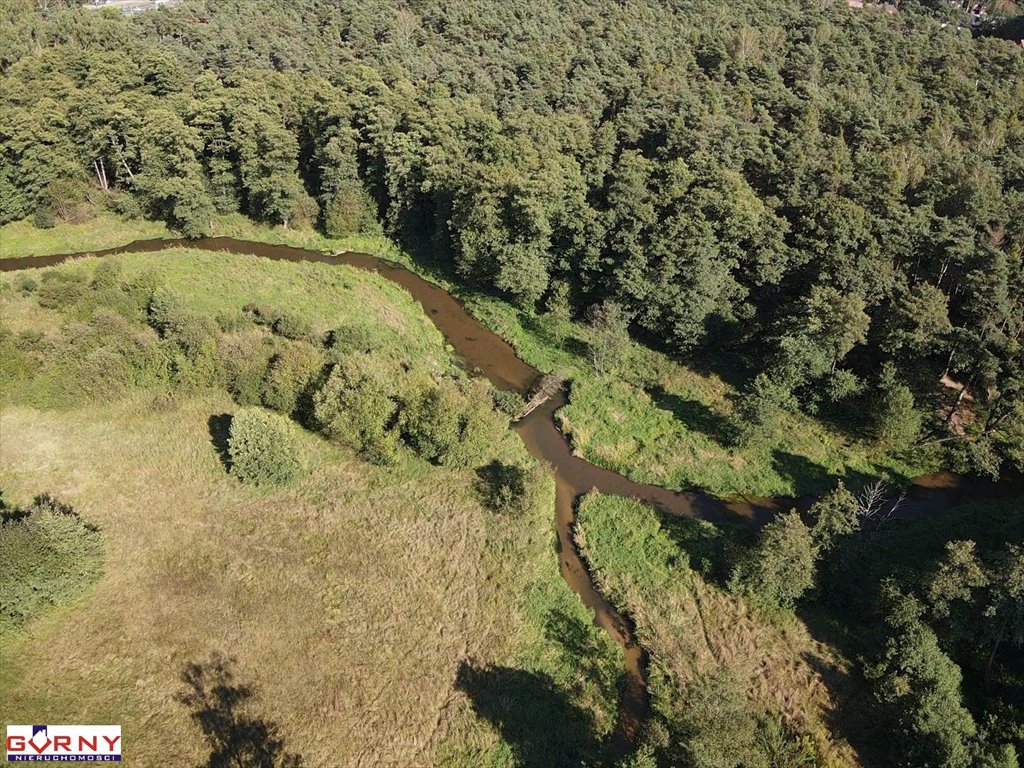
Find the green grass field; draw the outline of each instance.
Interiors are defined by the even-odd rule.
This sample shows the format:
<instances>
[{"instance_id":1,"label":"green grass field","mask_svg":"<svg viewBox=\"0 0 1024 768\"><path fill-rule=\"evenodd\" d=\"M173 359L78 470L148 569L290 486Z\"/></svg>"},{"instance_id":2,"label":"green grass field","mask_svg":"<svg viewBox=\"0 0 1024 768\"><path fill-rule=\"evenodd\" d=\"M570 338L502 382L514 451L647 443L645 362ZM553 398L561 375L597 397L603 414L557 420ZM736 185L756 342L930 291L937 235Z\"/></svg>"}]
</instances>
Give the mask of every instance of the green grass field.
<instances>
[{"instance_id":1,"label":"green grass field","mask_svg":"<svg viewBox=\"0 0 1024 768\"><path fill-rule=\"evenodd\" d=\"M107 402L47 411L8 400L0 411L0 487L9 505L25 505L38 493L51 493L101 529L105 548L104 575L79 600L32 619L20 633L0 640L0 709L10 722L109 722L123 725L127 760L140 767L198 763L207 753L183 677L195 665L210 676L226 658L237 686L251 686L251 695L225 718L230 736L257 721L273 725L287 752L301 754L306 766L371 765L509 766L534 761L537 755L595 754L615 722L622 650L603 633L560 577L554 544L552 481L544 476L529 508L501 516L481 507L476 471L438 468L405 451L393 467L377 467L295 425L309 473L293 487L269 491L244 486L224 471L215 442L215 418L236 408L226 393L210 389L168 399L158 392L138 388ZM238 311L243 303L266 301L324 330L357 318L379 325L394 346L380 350L444 370L453 366L440 336L408 294L377 276L343 268L186 251L120 256L124 278L152 270L200 314ZM61 328L63 316L10 288L0 296L0 319L8 329L49 331ZM506 461L531 461L511 431L494 450ZM58 269L91 272L96 262L83 259Z\"/></svg>"}]
</instances>

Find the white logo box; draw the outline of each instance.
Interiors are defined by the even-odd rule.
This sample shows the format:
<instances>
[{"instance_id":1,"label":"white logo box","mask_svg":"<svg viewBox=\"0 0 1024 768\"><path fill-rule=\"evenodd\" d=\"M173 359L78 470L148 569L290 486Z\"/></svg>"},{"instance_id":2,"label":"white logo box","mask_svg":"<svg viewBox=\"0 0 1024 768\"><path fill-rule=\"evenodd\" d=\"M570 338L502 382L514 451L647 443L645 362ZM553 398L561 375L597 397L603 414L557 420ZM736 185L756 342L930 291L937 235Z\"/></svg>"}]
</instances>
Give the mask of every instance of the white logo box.
<instances>
[{"instance_id":1,"label":"white logo box","mask_svg":"<svg viewBox=\"0 0 1024 768\"><path fill-rule=\"evenodd\" d=\"M117 725L7 725L5 748L7 762L121 762L121 727Z\"/></svg>"}]
</instances>

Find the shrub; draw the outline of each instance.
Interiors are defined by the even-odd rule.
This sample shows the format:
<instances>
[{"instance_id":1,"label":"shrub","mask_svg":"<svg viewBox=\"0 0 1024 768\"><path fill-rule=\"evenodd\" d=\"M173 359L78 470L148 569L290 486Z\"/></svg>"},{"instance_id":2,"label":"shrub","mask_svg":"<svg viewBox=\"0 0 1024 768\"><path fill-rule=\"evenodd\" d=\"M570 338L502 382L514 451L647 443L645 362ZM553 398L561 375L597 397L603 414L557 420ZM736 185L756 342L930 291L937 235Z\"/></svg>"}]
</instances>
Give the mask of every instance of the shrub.
<instances>
[{"instance_id":1,"label":"shrub","mask_svg":"<svg viewBox=\"0 0 1024 768\"><path fill-rule=\"evenodd\" d=\"M178 346L190 359L194 359L207 349L219 333L213 320L207 316L192 312L178 311L170 316L165 324L164 337Z\"/></svg>"},{"instance_id":2,"label":"shrub","mask_svg":"<svg viewBox=\"0 0 1024 768\"><path fill-rule=\"evenodd\" d=\"M26 276L19 276L16 281L15 284L17 290L24 295L29 295L36 291L38 284L33 278Z\"/></svg>"},{"instance_id":3,"label":"shrub","mask_svg":"<svg viewBox=\"0 0 1024 768\"><path fill-rule=\"evenodd\" d=\"M40 229L49 229L55 227L55 217L51 208L47 205L40 205L34 211L32 219L33 226Z\"/></svg>"},{"instance_id":4,"label":"shrub","mask_svg":"<svg viewBox=\"0 0 1024 768\"><path fill-rule=\"evenodd\" d=\"M314 395L314 417L319 428L330 438L354 448L376 463L390 463L397 457L398 439L395 430L398 412L398 398L402 385L403 373L398 365L389 360L382 360L365 353L357 353L334 365L327 379Z\"/></svg>"},{"instance_id":5,"label":"shrub","mask_svg":"<svg viewBox=\"0 0 1024 768\"><path fill-rule=\"evenodd\" d=\"M122 292L124 297L125 305L131 307L131 317L142 322L149 322L149 315L154 295L161 285L159 276L150 270L132 278L122 286Z\"/></svg>"},{"instance_id":6,"label":"shrub","mask_svg":"<svg viewBox=\"0 0 1024 768\"><path fill-rule=\"evenodd\" d=\"M802 595L813 585L818 551L811 531L802 521L797 512L791 511L779 515L763 528L757 545L737 567L732 579L732 588L744 591L765 608L791 608Z\"/></svg>"},{"instance_id":7,"label":"shrub","mask_svg":"<svg viewBox=\"0 0 1024 768\"><path fill-rule=\"evenodd\" d=\"M533 490L539 481L539 468L528 468L495 460L477 470L478 481L476 488L485 507L499 514L508 514L522 511L531 505Z\"/></svg>"},{"instance_id":8,"label":"shrub","mask_svg":"<svg viewBox=\"0 0 1024 768\"><path fill-rule=\"evenodd\" d=\"M228 443L232 474L243 482L261 486L272 485L284 485L295 481L302 473L299 447L291 430L291 425L282 417L257 408L248 408L237 412L231 421Z\"/></svg>"},{"instance_id":9,"label":"shrub","mask_svg":"<svg viewBox=\"0 0 1024 768\"><path fill-rule=\"evenodd\" d=\"M260 404L262 386L274 351L273 340L261 331L254 330L248 333L225 335L217 339L217 355L223 368L226 387L238 404L248 406Z\"/></svg>"},{"instance_id":10,"label":"shrub","mask_svg":"<svg viewBox=\"0 0 1024 768\"><path fill-rule=\"evenodd\" d=\"M880 374L876 395L871 410L872 426L872 434L879 442L892 450L902 450L907 448L917 439L921 426L921 416L915 407L913 395L908 387L899 381L895 367L890 363L886 363Z\"/></svg>"},{"instance_id":11,"label":"shrub","mask_svg":"<svg viewBox=\"0 0 1024 768\"><path fill-rule=\"evenodd\" d=\"M42 275L42 284L36 289L36 296L40 305L46 308L68 311L84 297L87 291L87 284L84 276L76 272L66 271L49 270Z\"/></svg>"},{"instance_id":12,"label":"shrub","mask_svg":"<svg viewBox=\"0 0 1024 768\"><path fill-rule=\"evenodd\" d=\"M148 320L150 325L164 336L176 316L184 312L182 299L174 290L166 286L154 286L148 301Z\"/></svg>"},{"instance_id":13,"label":"shrub","mask_svg":"<svg viewBox=\"0 0 1024 768\"><path fill-rule=\"evenodd\" d=\"M444 459L444 463L449 466L473 467L481 465L494 456L495 447L503 437L508 427L508 417L495 411L491 405L490 388L485 382L477 380L465 383L462 428L459 441Z\"/></svg>"},{"instance_id":14,"label":"shrub","mask_svg":"<svg viewBox=\"0 0 1024 768\"><path fill-rule=\"evenodd\" d=\"M122 269L120 261L109 257L100 261L93 272L92 287L96 290L105 291L119 288Z\"/></svg>"},{"instance_id":15,"label":"shrub","mask_svg":"<svg viewBox=\"0 0 1024 768\"><path fill-rule=\"evenodd\" d=\"M310 336L312 332L312 328L310 322L304 318L285 313L280 313L273 322L272 329L274 333L289 339L296 340L306 338Z\"/></svg>"},{"instance_id":16,"label":"shrub","mask_svg":"<svg viewBox=\"0 0 1024 768\"><path fill-rule=\"evenodd\" d=\"M215 321L220 330L225 333L233 333L253 327L252 319L243 313L234 311L228 312L220 312L215 316Z\"/></svg>"},{"instance_id":17,"label":"shrub","mask_svg":"<svg viewBox=\"0 0 1024 768\"><path fill-rule=\"evenodd\" d=\"M744 681L738 673L729 667L723 666L688 683L675 727L677 731L673 740L679 744L687 765L696 768L714 768L739 765L752 766L763 765L764 761L757 749L757 723L753 712L747 701Z\"/></svg>"},{"instance_id":18,"label":"shrub","mask_svg":"<svg viewBox=\"0 0 1024 768\"><path fill-rule=\"evenodd\" d=\"M492 394L495 408L500 412L512 418L518 415L525 405L525 400L521 394L515 391L501 390L494 390Z\"/></svg>"},{"instance_id":19,"label":"shrub","mask_svg":"<svg viewBox=\"0 0 1024 768\"><path fill-rule=\"evenodd\" d=\"M387 339L387 333L377 326L361 325L342 325L327 334L327 343L333 354L339 359L356 352L367 353L384 346Z\"/></svg>"},{"instance_id":20,"label":"shrub","mask_svg":"<svg viewBox=\"0 0 1024 768\"><path fill-rule=\"evenodd\" d=\"M356 179L340 183L337 190L325 201L322 215L324 231L330 237L341 237L346 235L376 231L375 204Z\"/></svg>"},{"instance_id":21,"label":"shrub","mask_svg":"<svg viewBox=\"0 0 1024 768\"><path fill-rule=\"evenodd\" d=\"M276 308L269 305L262 305L250 302L243 306L243 313L252 319L256 324L261 325L273 326L276 321L284 314Z\"/></svg>"},{"instance_id":22,"label":"shrub","mask_svg":"<svg viewBox=\"0 0 1024 768\"><path fill-rule=\"evenodd\" d=\"M403 435L411 448L424 459L444 464L454 451L462 436L465 398L452 381L443 379L438 385L427 384L411 397L401 412L400 422Z\"/></svg>"},{"instance_id":23,"label":"shrub","mask_svg":"<svg viewBox=\"0 0 1024 768\"><path fill-rule=\"evenodd\" d=\"M490 390L487 385L478 381L465 382L461 385L450 378L445 378L436 383L426 382L417 387L415 392L406 398L399 419L403 435L410 446L423 458L447 466L469 467L480 465L493 456L494 446L500 440L509 420L491 408Z\"/></svg>"},{"instance_id":24,"label":"shrub","mask_svg":"<svg viewBox=\"0 0 1024 768\"><path fill-rule=\"evenodd\" d=\"M98 529L84 522L72 508L47 496L39 496L28 509L11 509L0 500L0 591L0 636L18 630L27 620L53 607L66 604L78 598L102 575L103 557L103 542Z\"/></svg>"},{"instance_id":25,"label":"shrub","mask_svg":"<svg viewBox=\"0 0 1024 768\"><path fill-rule=\"evenodd\" d=\"M296 343L287 345L271 359L261 388L262 402L268 407L287 415L294 415L306 421L312 414L312 388L319 378L327 360L322 350L307 343Z\"/></svg>"}]
</instances>

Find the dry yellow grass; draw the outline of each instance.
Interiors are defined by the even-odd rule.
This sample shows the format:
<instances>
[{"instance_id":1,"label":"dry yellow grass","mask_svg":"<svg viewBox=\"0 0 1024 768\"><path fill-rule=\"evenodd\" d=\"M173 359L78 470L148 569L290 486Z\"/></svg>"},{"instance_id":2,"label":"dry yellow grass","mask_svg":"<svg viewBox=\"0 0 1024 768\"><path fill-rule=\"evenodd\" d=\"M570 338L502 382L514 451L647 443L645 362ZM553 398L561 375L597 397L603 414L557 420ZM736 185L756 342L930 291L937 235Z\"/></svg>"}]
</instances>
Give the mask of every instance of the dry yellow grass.
<instances>
[{"instance_id":1,"label":"dry yellow grass","mask_svg":"<svg viewBox=\"0 0 1024 768\"><path fill-rule=\"evenodd\" d=\"M430 765L439 746L467 766L496 746L497 733L474 716L470 703L453 685L462 660L544 667L554 652L528 614L527 597L541 589L572 609L574 598L558 579L547 511L533 509L518 520L500 519L480 508L471 487L473 475L435 468L414 459L389 469L374 468L309 434L302 436L312 470L300 486L267 493L242 486L224 472L208 435L207 417L233 408L226 396L209 395L164 412L154 412L151 396L141 395L125 403L60 414L13 407L1 413L0 481L9 502L22 502L44 490L74 505L86 519L101 526L107 549L105 577L80 603L37 619L1 653L0 708L8 722L113 722L124 726L126 755L136 767L193 763L204 754L199 732L178 699L183 668L218 652L235 657L237 679L256 688L252 713L278 722L288 750L301 753L310 766Z\"/></svg>"}]
</instances>

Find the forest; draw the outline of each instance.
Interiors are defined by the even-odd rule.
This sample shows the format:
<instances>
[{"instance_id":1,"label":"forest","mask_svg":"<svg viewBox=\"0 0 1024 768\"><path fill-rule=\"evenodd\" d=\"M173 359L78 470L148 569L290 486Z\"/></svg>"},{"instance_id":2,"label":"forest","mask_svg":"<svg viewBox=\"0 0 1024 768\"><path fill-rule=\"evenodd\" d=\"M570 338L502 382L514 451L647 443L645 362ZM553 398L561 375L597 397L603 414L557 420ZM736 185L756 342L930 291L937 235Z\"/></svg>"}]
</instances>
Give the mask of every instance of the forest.
<instances>
[{"instance_id":1,"label":"forest","mask_svg":"<svg viewBox=\"0 0 1024 768\"><path fill-rule=\"evenodd\" d=\"M411 268L442 284L533 367L565 376L569 399L556 418L577 457L669 490L816 498L756 529L669 516L626 498L589 492L576 502L573 538L602 595L628 619L646 655L650 714L627 754L608 759L622 680L620 651L558 578L550 545L551 480L507 429L524 402L462 371L410 296L367 277L177 249L172 260L134 254L27 272L0 282L0 395L16 445L5 479L22 497L0 501L0 544L19 556L0 560L1 634L24 668L47 668L46 630L20 643L28 621L102 587L102 547L145 557L144 580L114 556L106 565L164 623L158 641L120 606L140 645L199 648L181 627L230 638L234 578L258 584L283 625L255 640L249 667L311 763L332 764L324 734L354 743L376 735L336 701L315 712L282 671L296 644L328 648L339 680L354 670L384 696L378 728L396 711L407 728L388 747L396 764L591 765L637 768L873 765L1016 768L1024 746L1024 517L1019 496L910 520L893 520L900 487L922 466L1018 483L1024 456L1024 49L997 35L971 36L964 11L942 0L905 0L894 14L825 0L561 0L194 0L136 15L79 9L71 0L0 0L0 226L44 233L97 220L203 238L227 218L322 244L353 236L395 242ZM251 574L205 540L197 549L172 511L161 507L161 560L124 543L120 519L145 542L149 525L126 490L92 479L121 472L173 495L180 475L195 492L179 513L193 526L214 528L245 557L266 558L259 536L277 536L277 515L301 531L274 570ZM394 641L416 649L435 629L429 607L447 603L439 641L406 669L387 643L373 645L380 671L357 655L366 637L335 642L346 624L409 613ZM83 517L62 499L26 496L28 469L52 462L54 483L85 500ZM779 445L779 432L804 430L831 451L820 465ZM66 574L33 555L64 539L83 563ZM424 706L395 692L417 662L430 671ZM356 620L346 616L368 573L388 587L370 594ZM180 728L164 697L138 706ZM238 406L226 438L209 412ZM226 522L208 520L207 499L224 500ZM707 401L667 391L664 381L701 390ZM149 754L161 754L160 734L137 734ZM126 449L96 434L94 422L111 425ZM332 686L313 663L307 687ZM386 513L367 518L360 499L374 499ZM50 443L69 446L70 458L44 455ZM21 713L35 700L10 684ZM160 471L135 466L134 455L152 456ZM339 522L316 505L337 498ZM77 712L97 694L74 689ZM317 616L295 612L310 593ZM212 609L192 614L196 594ZM96 455L88 473L72 463Z\"/></svg>"},{"instance_id":2,"label":"forest","mask_svg":"<svg viewBox=\"0 0 1024 768\"><path fill-rule=\"evenodd\" d=\"M136 17L6 0L0 92L0 223L27 218L41 226L78 218L97 205L124 216L158 218L190 237L204 234L217 213L233 212L278 225L314 224L328 234L381 231L465 281L524 306L564 312L581 319L605 301L639 338L686 360L735 351L746 360L735 441L751 440L782 410L819 415L896 450L940 444L950 466L990 474L1024 463L1024 383L1020 348L1024 317L1024 56L1008 41L959 33L940 23L954 11L910 2L895 16L824 3L572 2L557 8L542 2L336 2L191 3Z\"/></svg>"}]
</instances>

